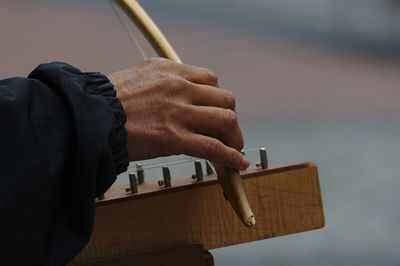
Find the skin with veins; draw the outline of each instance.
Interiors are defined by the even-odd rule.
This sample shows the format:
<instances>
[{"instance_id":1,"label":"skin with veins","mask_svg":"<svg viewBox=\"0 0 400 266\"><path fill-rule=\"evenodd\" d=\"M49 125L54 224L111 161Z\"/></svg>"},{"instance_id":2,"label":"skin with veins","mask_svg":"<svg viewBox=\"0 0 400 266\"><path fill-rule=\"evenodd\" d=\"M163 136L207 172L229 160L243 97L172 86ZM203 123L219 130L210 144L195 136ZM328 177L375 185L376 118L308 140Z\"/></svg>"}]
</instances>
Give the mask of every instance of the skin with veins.
<instances>
[{"instance_id":1,"label":"skin with veins","mask_svg":"<svg viewBox=\"0 0 400 266\"><path fill-rule=\"evenodd\" d=\"M146 61L140 65L129 69L119 71L108 76L114 87L127 115L127 122L125 126L128 133L128 152L130 161L134 161L172 155L183 154L206 159L237 169L248 168L249 162L239 151L243 148L244 142L235 111L235 97L230 91L219 88L217 76L211 70L182 64L160 58L155 58Z\"/></svg>"}]
</instances>

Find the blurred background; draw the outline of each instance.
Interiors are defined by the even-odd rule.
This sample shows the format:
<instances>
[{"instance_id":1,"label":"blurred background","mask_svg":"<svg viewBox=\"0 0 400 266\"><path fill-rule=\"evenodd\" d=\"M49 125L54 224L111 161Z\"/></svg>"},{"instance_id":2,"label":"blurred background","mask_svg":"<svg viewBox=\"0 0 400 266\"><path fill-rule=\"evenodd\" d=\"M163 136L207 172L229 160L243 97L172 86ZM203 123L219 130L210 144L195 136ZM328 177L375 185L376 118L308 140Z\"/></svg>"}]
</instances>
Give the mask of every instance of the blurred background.
<instances>
[{"instance_id":1,"label":"blurred background","mask_svg":"<svg viewBox=\"0 0 400 266\"><path fill-rule=\"evenodd\" d=\"M318 230L219 249L211 250L217 265L400 265L400 199L399 195L400 121L400 0L245 0L147 0L141 2L164 32L184 62L211 68L218 74L221 86L234 92L237 97L237 110L248 148L267 146L271 163L314 161L318 166L327 226ZM40 63L52 61L65 61L85 71L99 71L106 74L140 63L142 59L115 16L106 0L54 1L2 0L0 6L0 79L15 76L26 76ZM126 183L127 179L122 175L117 182ZM154 55L149 47L144 47L150 56ZM178 177L189 173L177 172Z\"/></svg>"}]
</instances>

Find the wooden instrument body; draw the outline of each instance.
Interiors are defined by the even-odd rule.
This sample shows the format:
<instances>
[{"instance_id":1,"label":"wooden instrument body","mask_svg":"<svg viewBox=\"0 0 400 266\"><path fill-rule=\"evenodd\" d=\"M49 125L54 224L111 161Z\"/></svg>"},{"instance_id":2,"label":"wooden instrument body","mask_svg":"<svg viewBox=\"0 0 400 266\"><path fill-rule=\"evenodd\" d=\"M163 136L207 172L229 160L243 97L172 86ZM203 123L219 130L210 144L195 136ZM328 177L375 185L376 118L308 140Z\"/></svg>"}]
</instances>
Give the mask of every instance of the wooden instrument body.
<instances>
[{"instance_id":1,"label":"wooden instrument body","mask_svg":"<svg viewBox=\"0 0 400 266\"><path fill-rule=\"evenodd\" d=\"M84 250L75 258L74 263L86 263L139 253L174 246L197 243L201 243L206 250L289 234L320 228L324 226L324 217L317 169L315 164L307 162L287 165L276 165L265 169L257 168L241 171L244 188L257 219L257 224L253 227L245 227L222 195L222 190L215 175L205 175L203 181L197 182L188 177L172 179L172 186L168 188L158 186L156 182L146 182L138 187L138 194L132 194L124 191L127 185L111 187L105 195L105 199L97 201L95 226L91 240Z\"/></svg>"}]
</instances>

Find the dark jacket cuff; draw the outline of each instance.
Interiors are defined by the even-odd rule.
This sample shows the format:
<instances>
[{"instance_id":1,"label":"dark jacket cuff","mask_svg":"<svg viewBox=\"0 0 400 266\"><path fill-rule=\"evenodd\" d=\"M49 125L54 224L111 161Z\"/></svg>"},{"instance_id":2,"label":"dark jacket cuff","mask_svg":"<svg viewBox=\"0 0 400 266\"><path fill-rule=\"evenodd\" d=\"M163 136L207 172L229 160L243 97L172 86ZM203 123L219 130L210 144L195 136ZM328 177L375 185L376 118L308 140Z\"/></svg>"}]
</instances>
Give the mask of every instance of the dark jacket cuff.
<instances>
[{"instance_id":1,"label":"dark jacket cuff","mask_svg":"<svg viewBox=\"0 0 400 266\"><path fill-rule=\"evenodd\" d=\"M124 127L127 119L126 114L124 110L122 105L119 100L116 96L116 92L113 85L106 76L100 73L96 72L87 72L82 74L84 74L87 80L87 93L94 95L99 95L105 98L108 103L112 109L115 118L114 131L110 136L109 143L112 154L114 164L115 172L117 175L127 170L128 165L129 165L127 149L127 133Z\"/></svg>"}]
</instances>

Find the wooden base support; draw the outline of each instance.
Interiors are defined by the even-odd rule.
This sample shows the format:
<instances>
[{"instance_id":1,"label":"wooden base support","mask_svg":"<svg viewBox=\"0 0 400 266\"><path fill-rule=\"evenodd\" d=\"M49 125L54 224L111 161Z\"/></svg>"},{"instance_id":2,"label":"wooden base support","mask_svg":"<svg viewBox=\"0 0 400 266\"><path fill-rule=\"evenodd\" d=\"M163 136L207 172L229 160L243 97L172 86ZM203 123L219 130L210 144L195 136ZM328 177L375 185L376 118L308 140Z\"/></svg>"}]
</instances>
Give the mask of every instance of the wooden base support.
<instances>
[{"instance_id":1,"label":"wooden base support","mask_svg":"<svg viewBox=\"0 0 400 266\"><path fill-rule=\"evenodd\" d=\"M166 266L170 265L177 266L214 266L214 260L212 254L208 251L203 251L203 245L199 244L192 244L188 245L184 245L166 248L133 255L122 256L113 258L104 259L96 261L81 263L74 263L70 265L73 266L122 266Z\"/></svg>"},{"instance_id":2,"label":"wooden base support","mask_svg":"<svg viewBox=\"0 0 400 266\"><path fill-rule=\"evenodd\" d=\"M324 217L317 170L315 164L307 162L287 165L274 165L267 169L255 168L241 172L245 191L256 218L257 224L252 227L244 226L233 210L229 203L223 196L221 188L215 176L211 175L205 176L203 181L199 182L194 181L189 177L173 179L171 188L160 188L155 184L147 182L138 187L138 194L130 194L125 192L125 186L113 187L105 194L105 199L98 202L96 210L96 217L93 235L89 243L81 253L75 258L75 262L89 262L141 253L170 247L195 243L201 243L206 250L320 228L324 225Z\"/></svg>"}]
</instances>

